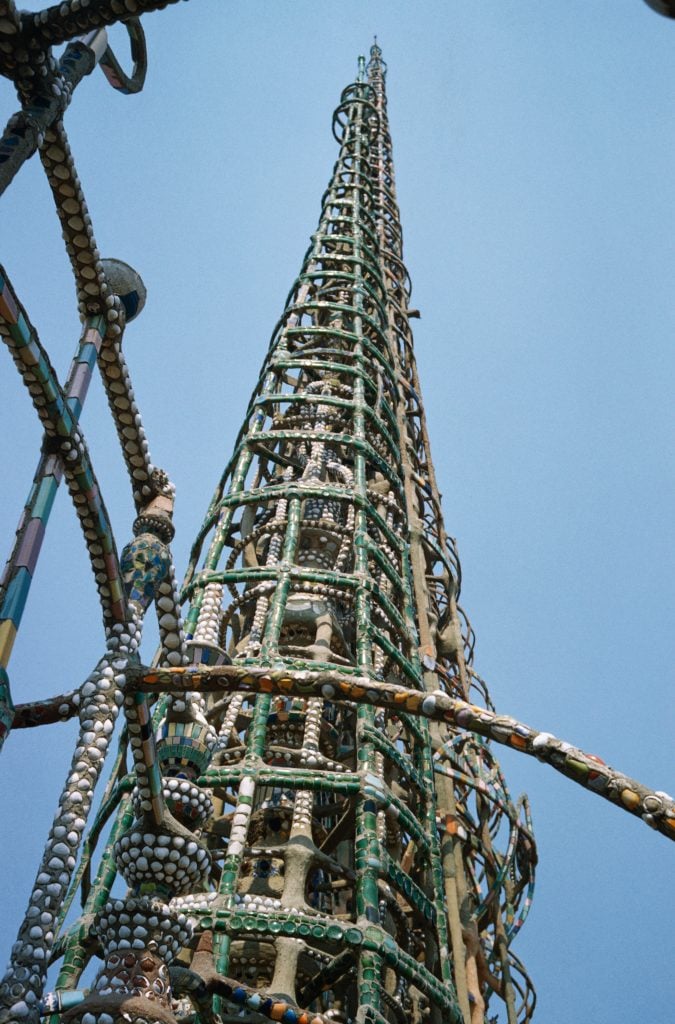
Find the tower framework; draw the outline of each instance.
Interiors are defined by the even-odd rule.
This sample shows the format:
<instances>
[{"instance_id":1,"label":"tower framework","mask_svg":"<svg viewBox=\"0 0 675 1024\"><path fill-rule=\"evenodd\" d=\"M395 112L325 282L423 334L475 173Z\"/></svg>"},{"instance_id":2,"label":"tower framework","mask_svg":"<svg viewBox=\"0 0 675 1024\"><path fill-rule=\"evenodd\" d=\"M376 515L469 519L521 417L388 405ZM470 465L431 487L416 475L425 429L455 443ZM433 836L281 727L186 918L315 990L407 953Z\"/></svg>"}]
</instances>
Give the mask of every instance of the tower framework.
<instances>
[{"instance_id":1,"label":"tower framework","mask_svg":"<svg viewBox=\"0 0 675 1024\"><path fill-rule=\"evenodd\" d=\"M496 714L473 666L472 632L457 603L461 579L456 550L445 534L412 346L410 288L403 258L386 109L384 64L378 46L340 100L332 125L340 150L310 246L276 328L241 431L196 541L181 597L191 603L182 631L170 556L172 491L166 476L152 467L118 340L142 299L142 284L128 268L99 259L61 121L52 117L39 140L35 122L41 111L23 61L8 67L32 116L19 124L21 144L4 142L9 165L32 131L56 198L77 281L85 327L71 374L62 390L26 314L4 277L0 328L41 416L47 442L4 581L3 638L16 631L54 490L64 474L80 515L101 597L108 644L104 658L77 693L17 708L5 700L5 729L79 714L82 732L4 986L2 1020L37 1019L40 1013L80 1022L205 1020L374 1021L529 1020L534 1007L534 992L510 946L530 906L536 858L526 802L512 803L487 740L496 740L536 756L672 835L672 805L565 743ZM138 514L133 539L119 558L77 420L90 372L98 360L131 476ZM78 44L49 72L57 82L100 57L113 83L131 89L142 75L142 32L136 22L130 28L140 67L127 83L97 32ZM77 860L118 704L124 702L126 724L110 781ZM136 653L145 612L155 603L163 642L153 668L140 666ZM43 996L47 957L61 968L54 993ZM59 41L57 14L44 20L48 42ZM84 911L73 923L67 914L79 889Z\"/></svg>"}]
</instances>

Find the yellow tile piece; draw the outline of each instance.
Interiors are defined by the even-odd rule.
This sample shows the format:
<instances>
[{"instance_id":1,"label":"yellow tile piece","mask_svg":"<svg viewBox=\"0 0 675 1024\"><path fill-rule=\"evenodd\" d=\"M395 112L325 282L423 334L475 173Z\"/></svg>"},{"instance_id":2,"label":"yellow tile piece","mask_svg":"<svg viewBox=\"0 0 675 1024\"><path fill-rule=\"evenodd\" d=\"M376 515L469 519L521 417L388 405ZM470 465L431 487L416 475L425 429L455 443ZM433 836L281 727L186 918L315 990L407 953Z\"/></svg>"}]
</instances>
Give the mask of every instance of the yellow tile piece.
<instances>
[{"instance_id":1,"label":"yellow tile piece","mask_svg":"<svg viewBox=\"0 0 675 1024\"><path fill-rule=\"evenodd\" d=\"M17 631L14 623L10 620L4 620L0 625L0 667L7 668L16 636Z\"/></svg>"}]
</instances>

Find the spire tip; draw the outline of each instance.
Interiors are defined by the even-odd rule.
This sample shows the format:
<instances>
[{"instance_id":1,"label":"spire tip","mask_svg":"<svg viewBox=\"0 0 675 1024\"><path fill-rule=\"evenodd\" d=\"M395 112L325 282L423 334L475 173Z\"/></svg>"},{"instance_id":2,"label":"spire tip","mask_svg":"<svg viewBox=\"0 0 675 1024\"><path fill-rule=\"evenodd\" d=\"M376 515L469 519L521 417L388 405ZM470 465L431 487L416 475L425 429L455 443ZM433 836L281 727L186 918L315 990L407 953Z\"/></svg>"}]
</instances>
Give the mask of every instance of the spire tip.
<instances>
[{"instance_id":1,"label":"spire tip","mask_svg":"<svg viewBox=\"0 0 675 1024\"><path fill-rule=\"evenodd\" d=\"M371 75L374 71L383 77L386 75L387 64L382 60L382 50L378 43L376 33L373 38L373 43L370 49L370 59L368 63L368 70Z\"/></svg>"}]
</instances>

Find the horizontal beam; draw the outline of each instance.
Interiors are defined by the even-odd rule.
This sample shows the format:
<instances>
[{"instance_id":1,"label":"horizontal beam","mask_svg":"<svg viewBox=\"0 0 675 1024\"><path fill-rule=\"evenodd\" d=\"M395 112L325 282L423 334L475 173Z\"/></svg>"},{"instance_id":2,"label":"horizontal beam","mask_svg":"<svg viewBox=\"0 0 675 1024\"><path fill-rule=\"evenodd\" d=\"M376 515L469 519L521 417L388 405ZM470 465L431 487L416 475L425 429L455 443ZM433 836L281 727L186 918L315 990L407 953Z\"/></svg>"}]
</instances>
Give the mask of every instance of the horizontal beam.
<instances>
[{"instance_id":1,"label":"horizontal beam","mask_svg":"<svg viewBox=\"0 0 675 1024\"><path fill-rule=\"evenodd\" d=\"M416 715L472 732L545 762L573 781L644 821L671 840L675 840L675 801L667 793L652 790L606 764L599 758L553 736L524 724L515 719L452 697L441 691L431 693L410 689L364 676L356 677L337 671L289 671L246 666L223 665L211 667L194 666L166 669L130 668L127 685L130 689L148 693L182 693L188 691L219 693L272 693L286 696L317 697L332 701L352 701L386 708L391 711Z\"/></svg>"}]
</instances>

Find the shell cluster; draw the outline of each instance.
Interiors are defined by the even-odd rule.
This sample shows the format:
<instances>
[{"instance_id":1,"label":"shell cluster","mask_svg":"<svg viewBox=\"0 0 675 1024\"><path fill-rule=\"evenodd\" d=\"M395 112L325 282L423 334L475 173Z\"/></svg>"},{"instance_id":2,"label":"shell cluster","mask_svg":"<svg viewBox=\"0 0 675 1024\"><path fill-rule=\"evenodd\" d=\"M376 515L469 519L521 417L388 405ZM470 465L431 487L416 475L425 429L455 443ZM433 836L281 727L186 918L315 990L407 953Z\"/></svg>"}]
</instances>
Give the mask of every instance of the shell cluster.
<instances>
[{"instance_id":1,"label":"shell cluster","mask_svg":"<svg viewBox=\"0 0 675 1024\"><path fill-rule=\"evenodd\" d=\"M116 866L129 885L136 890L147 887L152 891L166 892L171 895L181 894L199 886L210 865L210 858L207 850L197 840L187 840L184 836L161 832L144 832L135 829L119 838L113 850Z\"/></svg>"},{"instance_id":2,"label":"shell cluster","mask_svg":"<svg viewBox=\"0 0 675 1024\"><path fill-rule=\"evenodd\" d=\"M123 900L108 901L96 917L93 931L100 939L106 953L106 964L116 968L120 966L120 958L128 955L128 951L140 951L152 947L160 959L169 962L175 958L190 937L191 928L184 914L174 912L157 900L145 898L128 898ZM97 991L102 991L105 983L100 976L95 985ZM110 958L115 953L114 963L110 965Z\"/></svg>"}]
</instances>

